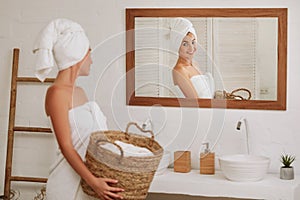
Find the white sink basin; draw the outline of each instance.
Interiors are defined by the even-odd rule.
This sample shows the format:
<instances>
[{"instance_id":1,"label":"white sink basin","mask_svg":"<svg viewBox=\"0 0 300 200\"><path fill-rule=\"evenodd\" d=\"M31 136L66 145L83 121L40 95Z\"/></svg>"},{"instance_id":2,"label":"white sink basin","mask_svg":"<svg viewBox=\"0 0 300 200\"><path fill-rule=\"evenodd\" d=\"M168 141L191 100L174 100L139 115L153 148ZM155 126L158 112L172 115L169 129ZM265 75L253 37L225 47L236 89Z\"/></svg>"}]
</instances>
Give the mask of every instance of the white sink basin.
<instances>
[{"instance_id":1,"label":"white sink basin","mask_svg":"<svg viewBox=\"0 0 300 200\"><path fill-rule=\"evenodd\" d=\"M263 179L266 174L268 171L270 160L269 158L262 156L238 154L233 154L235 155L228 155L220 156L219 158L219 162L221 170L226 178L232 181L257 181Z\"/></svg>"}]
</instances>

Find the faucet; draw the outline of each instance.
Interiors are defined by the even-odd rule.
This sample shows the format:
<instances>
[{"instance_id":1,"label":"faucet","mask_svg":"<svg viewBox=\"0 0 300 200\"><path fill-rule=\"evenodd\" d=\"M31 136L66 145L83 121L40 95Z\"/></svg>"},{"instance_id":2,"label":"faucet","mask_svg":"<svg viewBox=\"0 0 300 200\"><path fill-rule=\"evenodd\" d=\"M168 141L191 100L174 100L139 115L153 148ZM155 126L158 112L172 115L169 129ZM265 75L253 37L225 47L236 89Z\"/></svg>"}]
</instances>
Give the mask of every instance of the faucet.
<instances>
[{"instance_id":1,"label":"faucet","mask_svg":"<svg viewBox=\"0 0 300 200\"><path fill-rule=\"evenodd\" d=\"M142 129L145 130L149 130L153 131L153 125L152 120L148 118L142 125Z\"/></svg>"},{"instance_id":2,"label":"faucet","mask_svg":"<svg viewBox=\"0 0 300 200\"><path fill-rule=\"evenodd\" d=\"M247 148L247 152L249 156L250 151L249 153L249 142L248 131L249 133L248 128L248 122L245 117L241 117L237 124L236 128L239 132L241 129L242 124L244 124L245 128L246 138Z\"/></svg>"}]
</instances>

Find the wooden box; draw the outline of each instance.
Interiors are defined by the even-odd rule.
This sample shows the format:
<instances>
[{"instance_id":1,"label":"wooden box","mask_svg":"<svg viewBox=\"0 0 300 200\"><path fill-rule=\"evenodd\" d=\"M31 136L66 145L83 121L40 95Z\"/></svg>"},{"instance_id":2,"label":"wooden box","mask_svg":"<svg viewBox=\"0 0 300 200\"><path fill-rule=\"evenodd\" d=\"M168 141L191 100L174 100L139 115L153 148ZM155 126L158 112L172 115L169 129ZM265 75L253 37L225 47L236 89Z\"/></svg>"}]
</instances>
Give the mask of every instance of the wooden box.
<instances>
[{"instance_id":1,"label":"wooden box","mask_svg":"<svg viewBox=\"0 0 300 200\"><path fill-rule=\"evenodd\" d=\"M174 172L179 172L186 173L191 171L191 152L189 151L178 151L174 152Z\"/></svg>"}]
</instances>

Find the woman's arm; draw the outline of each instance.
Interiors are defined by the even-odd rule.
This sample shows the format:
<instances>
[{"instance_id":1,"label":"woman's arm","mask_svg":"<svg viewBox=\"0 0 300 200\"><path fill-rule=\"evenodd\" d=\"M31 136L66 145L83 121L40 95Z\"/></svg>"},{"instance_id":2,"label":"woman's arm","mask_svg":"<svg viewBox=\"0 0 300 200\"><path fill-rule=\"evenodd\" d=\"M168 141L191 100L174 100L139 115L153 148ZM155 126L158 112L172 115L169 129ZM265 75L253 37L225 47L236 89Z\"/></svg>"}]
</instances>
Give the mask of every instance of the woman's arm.
<instances>
[{"instance_id":1,"label":"woman's arm","mask_svg":"<svg viewBox=\"0 0 300 200\"><path fill-rule=\"evenodd\" d=\"M174 68L172 72L174 84L179 86L179 87L187 99L188 98L198 98L198 95L189 77L189 75L187 71L182 67L176 69L175 70Z\"/></svg>"},{"instance_id":2,"label":"woman's arm","mask_svg":"<svg viewBox=\"0 0 300 200\"><path fill-rule=\"evenodd\" d=\"M66 91L63 89L52 89L47 92L46 101L46 108L47 112L51 119L52 125L61 151L64 156L73 169L78 173L80 177L84 179L94 190L101 198L106 199L115 199L113 198L121 199L122 197L115 193L125 191L120 188L109 187L108 183L116 183L116 180L99 178L95 177L88 169L75 149L72 143L71 133L69 123L69 119L68 115L70 106L70 98L66 98Z\"/></svg>"}]
</instances>

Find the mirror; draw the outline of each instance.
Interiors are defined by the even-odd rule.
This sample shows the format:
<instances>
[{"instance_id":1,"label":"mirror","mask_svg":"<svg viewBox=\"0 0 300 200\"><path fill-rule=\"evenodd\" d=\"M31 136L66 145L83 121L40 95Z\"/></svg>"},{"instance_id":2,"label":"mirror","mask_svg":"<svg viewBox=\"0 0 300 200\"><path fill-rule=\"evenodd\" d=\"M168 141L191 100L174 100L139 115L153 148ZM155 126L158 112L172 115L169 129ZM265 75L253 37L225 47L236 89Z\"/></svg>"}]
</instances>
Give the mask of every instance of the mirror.
<instances>
[{"instance_id":1,"label":"mirror","mask_svg":"<svg viewBox=\"0 0 300 200\"><path fill-rule=\"evenodd\" d=\"M128 105L139 105L150 106L154 105L214 108L260 109L281 110L286 110L287 35L287 8L214 8L200 9L196 8L182 9L157 9L126 9L126 92ZM181 56L177 46L183 45L182 40L186 35L177 36L183 29L180 25L182 19L192 24L196 41L191 64L200 76L190 76L190 80L199 78L197 86L191 81L197 96L193 97L188 96L182 85L178 80L177 69L178 61ZM201 95L197 87L204 84L210 90L209 95Z\"/></svg>"}]
</instances>

